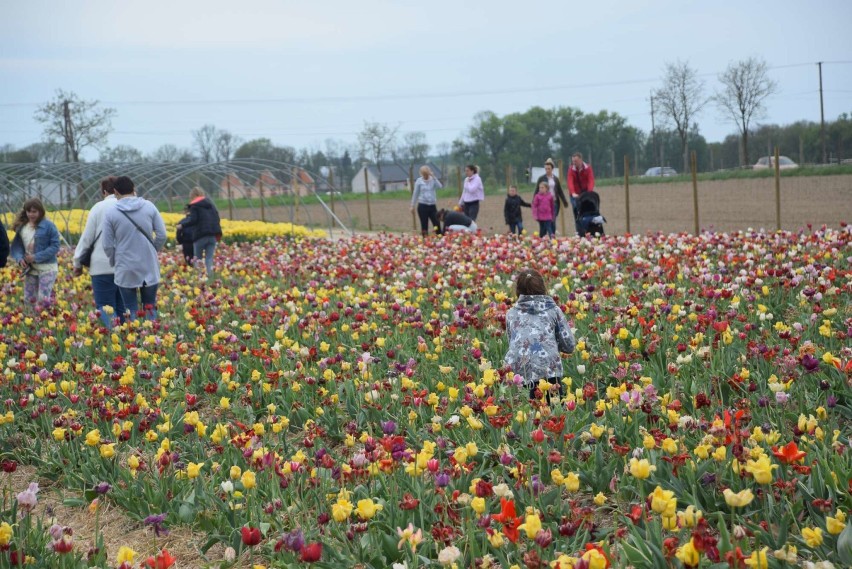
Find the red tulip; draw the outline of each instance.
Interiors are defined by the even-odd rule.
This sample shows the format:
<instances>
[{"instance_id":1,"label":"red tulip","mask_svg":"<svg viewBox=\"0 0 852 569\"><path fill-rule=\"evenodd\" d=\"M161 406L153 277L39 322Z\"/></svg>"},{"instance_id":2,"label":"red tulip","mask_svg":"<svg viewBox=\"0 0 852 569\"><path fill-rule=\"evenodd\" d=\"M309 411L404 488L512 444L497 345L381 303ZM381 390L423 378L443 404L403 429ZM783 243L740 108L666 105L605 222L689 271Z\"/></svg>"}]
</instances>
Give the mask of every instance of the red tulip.
<instances>
[{"instance_id":1,"label":"red tulip","mask_svg":"<svg viewBox=\"0 0 852 569\"><path fill-rule=\"evenodd\" d=\"M791 464L797 462L806 456L805 451L799 451L796 442L790 442L779 450L778 448L773 446L772 449L773 455L780 461L786 464Z\"/></svg>"},{"instance_id":2,"label":"red tulip","mask_svg":"<svg viewBox=\"0 0 852 569\"><path fill-rule=\"evenodd\" d=\"M534 430L532 433L532 438L535 443L541 443L543 442L545 438L545 434L543 430L539 428L539 429Z\"/></svg>"},{"instance_id":3,"label":"red tulip","mask_svg":"<svg viewBox=\"0 0 852 569\"><path fill-rule=\"evenodd\" d=\"M144 567L151 569L168 569L176 562L176 558L171 555L168 551L164 549L156 557L150 556L148 558L143 564Z\"/></svg>"},{"instance_id":4,"label":"red tulip","mask_svg":"<svg viewBox=\"0 0 852 569\"><path fill-rule=\"evenodd\" d=\"M242 543L250 547L260 544L261 539L261 533L259 529L246 526L242 526L241 531Z\"/></svg>"},{"instance_id":5,"label":"red tulip","mask_svg":"<svg viewBox=\"0 0 852 569\"><path fill-rule=\"evenodd\" d=\"M301 561L306 562L314 562L319 561L322 555L322 544L318 542L313 542L315 543L308 544L303 547L301 551Z\"/></svg>"}]
</instances>

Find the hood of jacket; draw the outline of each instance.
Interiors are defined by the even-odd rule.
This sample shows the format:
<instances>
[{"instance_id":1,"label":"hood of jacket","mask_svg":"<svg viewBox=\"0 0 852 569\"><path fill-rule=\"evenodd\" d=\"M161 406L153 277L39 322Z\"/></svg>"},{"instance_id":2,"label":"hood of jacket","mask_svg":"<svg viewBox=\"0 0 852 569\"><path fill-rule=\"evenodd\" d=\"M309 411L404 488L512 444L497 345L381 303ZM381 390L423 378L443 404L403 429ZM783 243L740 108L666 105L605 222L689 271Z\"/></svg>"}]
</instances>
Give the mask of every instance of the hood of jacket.
<instances>
[{"instance_id":1,"label":"hood of jacket","mask_svg":"<svg viewBox=\"0 0 852 569\"><path fill-rule=\"evenodd\" d=\"M211 200L210 200L205 196L199 196L199 197L191 201L189 205L196 207L200 207L208 209L212 209L214 206Z\"/></svg>"},{"instance_id":2,"label":"hood of jacket","mask_svg":"<svg viewBox=\"0 0 852 569\"><path fill-rule=\"evenodd\" d=\"M525 314L538 315L553 309L558 309L557 305L550 296L544 295L521 295L513 306Z\"/></svg>"},{"instance_id":3,"label":"hood of jacket","mask_svg":"<svg viewBox=\"0 0 852 569\"><path fill-rule=\"evenodd\" d=\"M122 211L129 212L136 211L142 208L146 202L143 198L136 196L132 196L119 199L116 204L115 207Z\"/></svg>"}]
</instances>

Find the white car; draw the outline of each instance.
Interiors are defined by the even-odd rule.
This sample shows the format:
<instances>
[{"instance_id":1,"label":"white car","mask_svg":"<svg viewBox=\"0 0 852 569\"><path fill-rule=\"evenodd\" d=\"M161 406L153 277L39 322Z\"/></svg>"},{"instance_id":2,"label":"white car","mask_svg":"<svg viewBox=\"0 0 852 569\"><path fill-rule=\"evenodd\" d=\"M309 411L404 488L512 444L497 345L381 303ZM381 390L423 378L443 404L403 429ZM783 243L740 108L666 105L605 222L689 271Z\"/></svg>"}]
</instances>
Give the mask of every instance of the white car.
<instances>
[{"instance_id":1,"label":"white car","mask_svg":"<svg viewBox=\"0 0 852 569\"><path fill-rule=\"evenodd\" d=\"M764 156L759 159L757 163L753 167L754 170L769 169L775 167L774 161L774 157ZM783 170L788 169L793 169L798 168L798 165L789 158L785 156L779 156L779 169Z\"/></svg>"},{"instance_id":2,"label":"white car","mask_svg":"<svg viewBox=\"0 0 852 569\"><path fill-rule=\"evenodd\" d=\"M644 177L669 177L678 175L677 171L670 167L652 167L645 172Z\"/></svg>"}]
</instances>

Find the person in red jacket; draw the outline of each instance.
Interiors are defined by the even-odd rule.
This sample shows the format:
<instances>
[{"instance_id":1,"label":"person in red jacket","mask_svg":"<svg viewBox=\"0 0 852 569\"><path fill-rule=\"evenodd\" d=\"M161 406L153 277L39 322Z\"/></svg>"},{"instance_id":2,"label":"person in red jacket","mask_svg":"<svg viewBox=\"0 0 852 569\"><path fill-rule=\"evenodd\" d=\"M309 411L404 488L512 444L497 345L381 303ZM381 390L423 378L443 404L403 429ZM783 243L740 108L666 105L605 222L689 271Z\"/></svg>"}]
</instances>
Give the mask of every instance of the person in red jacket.
<instances>
[{"instance_id":1,"label":"person in red jacket","mask_svg":"<svg viewBox=\"0 0 852 569\"><path fill-rule=\"evenodd\" d=\"M582 193L594 190L595 186L594 174L591 166L583 161L583 157L581 153L577 152L572 155L572 165L568 168L567 177L568 185L570 196L570 202L574 213L576 233L581 234L577 213L576 200Z\"/></svg>"}]
</instances>

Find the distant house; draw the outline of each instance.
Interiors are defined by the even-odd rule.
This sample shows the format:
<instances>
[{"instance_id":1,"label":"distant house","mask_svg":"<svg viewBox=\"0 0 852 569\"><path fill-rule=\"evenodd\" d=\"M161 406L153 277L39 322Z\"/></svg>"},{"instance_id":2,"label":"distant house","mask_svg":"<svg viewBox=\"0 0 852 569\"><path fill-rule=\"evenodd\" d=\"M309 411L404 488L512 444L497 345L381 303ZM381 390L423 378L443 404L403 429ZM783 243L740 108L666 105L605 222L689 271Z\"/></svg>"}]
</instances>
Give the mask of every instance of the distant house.
<instances>
[{"instance_id":1,"label":"distant house","mask_svg":"<svg viewBox=\"0 0 852 569\"><path fill-rule=\"evenodd\" d=\"M221 179L219 186L221 198L230 196L235 199L243 197L255 199L289 195L307 196L313 193L316 185L313 178L304 170L300 168L295 168L295 176L291 176L289 180L283 181L278 178L268 169L262 170L253 184L246 183L234 172L229 173Z\"/></svg>"},{"instance_id":2,"label":"distant house","mask_svg":"<svg viewBox=\"0 0 852 569\"><path fill-rule=\"evenodd\" d=\"M381 168L381 179L379 179L379 169L374 165L366 166L367 180L371 193L377 193L405 189L410 191L409 168L396 164L383 164ZM365 193L365 181L364 166L355 175L352 180L352 191L356 193ZM442 179L442 173L439 167L432 163L426 164L438 179ZM419 177L419 170L422 164L415 164L413 170L414 181Z\"/></svg>"}]
</instances>

